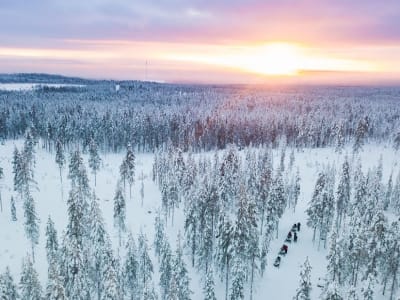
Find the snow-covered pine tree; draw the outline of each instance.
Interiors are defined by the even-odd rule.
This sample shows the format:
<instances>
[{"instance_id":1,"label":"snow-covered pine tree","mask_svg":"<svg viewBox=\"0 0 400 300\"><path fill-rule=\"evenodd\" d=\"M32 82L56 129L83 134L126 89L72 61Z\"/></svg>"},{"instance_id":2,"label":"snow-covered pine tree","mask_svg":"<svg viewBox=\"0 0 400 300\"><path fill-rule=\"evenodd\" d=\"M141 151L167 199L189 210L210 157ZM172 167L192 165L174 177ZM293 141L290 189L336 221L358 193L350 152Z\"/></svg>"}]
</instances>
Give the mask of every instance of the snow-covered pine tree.
<instances>
[{"instance_id":1,"label":"snow-covered pine tree","mask_svg":"<svg viewBox=\"0 0 400 300\"><path fill-rule=\"evenodd\" d=\"M338 124L336 124L335 129L335 135L336 139L335 152L339 153L340 155L342 152L342 150L344 146L345 142L344 122L342 121Z\"/></svg>"},{"instance_id":2,"label":"snow-covered pine tree","mask_svg":"<svg viewBox=\"0 0 400 300\"><path fill-rule=\"evenodd\" d=\"M122 269L124 289L123 289L126 296L131 300L137 299L138 293L138 282L139 278L138 269L137 251L135 241L132 234L129 233L126 246L127 250L124 261Z\"/></svg>"},{"instance_id":3,"label":"snow-covered pine tree","mask_svg":"<svg viewBox=\"0 0 400 300\"><path fill-rule=\"evenodd\" d=\"M138 239L138 277L138 291L139 295L144 295L145 291L149 289L149 287L153 286L152 280L153 272L153 265L148 252L148 248L147 239L144 233L140 232Z\"/></svg>"},{"instance_id":4,"label":"snow-covered pine tree","mask_svg":"<svg viewBox=\"0 0 400 300\"><path fill-rule=\"evenodd\" d=\"M15 201L13 197L14 196L11 196L10 205L11 215L11 219L13 222L17 221L17 215L16 210Z\"/></svg>"},{"instance_id":5,"label":"snow-covered pine tree","mask_svg":"<svg viewBox=\"0 0 400 300\"><path fill-rule=\"evenodd\" d=\"M30 241L31 243L32 257L33 263L35 260L35 245L37 245L39 241L39 221L40 221L37 215L34 201L33 197L29 194L29 190L28 192L24 197L24 213L25 221L24 223L25 233L27 237Z\"/></svg>"},{"instance_id":6,"label":"snow-covered pine tree","mask_svg":"<svg viewBox=\"0 0 400 300\"><path fill-rule=\"evenodd\" d=\"M42 299L42 288L39 281L38 274L34 267L32 262L28 256L23 260L22 267L22 272L19 287L19 294L21 299L40 300Z\"/></svg>"},{"instance_id":7,"label":"snow-covered pine tree","mask_svg":"<svg viewBox=\"0 0 400 300\"><path fill-rule=\"evenodd\" d=\"M22 174L24 166L23 165L23 157L20 153L18 149L16 147L14 148L12 164L13 166L13 172L14 176L13 179L14 191L15 191L19 193L21 199L22 199L23 189L24 188Z\"/></svg>"},{"instance_id":8,"label":"snow-covered pine tree","mask_svg":"<svg viewBox=\"0 0 400 300\"><path fill-rule=\"evenodd\" d=\"M366 279L362 281L362 285L363 285L361 289L364 299L365 300L373 300L375 299L374 294L375 287L377 283L377 281L374 275L373 274L369 274Z\"/></svg>"},{"instance_id":9,"label":"snow-covered pine tree","mask_svg":"<svg viewBox=\"0 0 400 300\"><path fill-rule=\"evenodd\" d=\"M124 191L125 189L125 182L128 181L129 186L130 198L131 200L131 189L134 182L135 168L135 156L132 150L132 148L130 144L128 144L126 154L120 167L120 175L124 185Z\"/></svg>"},{"instance_id":10,"label":"snow-covered pine tree","mask_svg":"<svg viewBox=\"0 0 400 300\"><path fill-rule=\"evenodd\" d=\"M58 264L58 245L57 232L55 228L54 222L52 220L50 216L49 215L46 227L46 251L47 259L49 267L54 264Z\"/></svg>"},{"instance_id":11,"label":"snow-covered pine tree","mask_svg":"<svg viewBox=\"0 0 400 300\"><path fill-rule=\"evenodd\" d=\"M196 251L198 251L199 235L200 235L199 222L200 222L199 218L200 208L199 210L200 199L200 195L204 186L199 184L198 188L193 194L187 202L187 209L185 215L185 222L184 226L185 234L185 246L189 249L190 253L192 267L196 266L195 265Z\"/></svg>"},{"instance_id":12,"label":"snow-covered pine tree","mask_svg":"<svg viewBox=\"0 0 400 300\"><path fill-rule=\"evenodd\" d=\"M321 240L326 240L331 224L333 217L334 209L333 182L331 173L334 171L329 170L328 171L319 173L312 198L306 211L308 217L307 221L307 225L313 228L314 231L313 236L313 241L315 241L316 233L318 230L319 234L319 239L318 248L320 245ZM326 245L325 241L323 245Z\"/></svg>"},{"instance_id":13,"label":"snow-covered pine tree","mask_svg":"<svg viewBox=\"0 0 400 300\"><path fill-rule=\"evenodd\" d=\"M162 244L160 250L160 266L159 264L160 281L159 283L161 291L161 299L164 300L169 299L170 297L171 286L170 286L172 278L172 269L173 257L171 248L169 242L165 239ZM174 284L178 284L175 281Z\"/></svg>"},{"instance_id":14,"label":"snow-covered pine tree","mask_svg":"<svg viewBox=\"0 0 400 300\"><path fill-rule=\"evenodd\" d=\"M73 185L67 202L68 210L68 222L62 248L62 255L61 259L62 263L61 274L64 279L64 284L66 296L71 299L83 300L87 298L88 294L89 284L87 276L87 259L88 259L85 245L87 236L87 218L84 217L85 209L85 203L82 201L81 194L77 186Z\"/></svg>"},{"instance_id":15,"label":"snow-covered pine tree","mask_svg":"<svg viewBox=\"0 0 400 300\"><path fill-rule=\"evenodd\" d=\"M209 270L206 275L206 279L204 283L203 291L204 295L204 300L217 300L215 293L215 285L213 275L213 271L211 270Z\"/></svg>"},{"instance_id":16,"label":"snow-covered pine tree","mask_svg":"<svg viewBox=\"0 0 400 300\"><path fill-rule=\"evenodd\" d=\"M109 238L105 228L105 225L96 195L93 192L91 199L89 214L88 234L89 240L91 244L88 250L88 269L87 271L90 282L90 287L92 290L91 294L97 296L97 300L104 296L104 286L106 263L105 258L109 259L110 255L109 251L111 246L107 244Z\"/></svg>"},{"instance_id":17,"label":"snow-covered pine tree","mask_svg":"<svg viewBox=\"0 0 400 300\"><path fill-rule=\"evenodd\" d=\"M301 179L300 176L299 169L297 168L293 190L293 209L294 213L298 202L298 201L300 194L301 187L300 183Z\"/></svg>"},{"instance_id":18,"label":"snow-covered pine tree","mask_svg":"<svg viewBox=\"0 0 400 300\"><path fill-rule=\"evenodd\" d=\"M337 215L336 225L338 229L341 227L342 222L346 215L350 204L350 194L351 190L350 181L350 167L346 156L344 163L342 166L342 170L337 189L336 196L336 209Z\"/></svg>"},{"instance_id":19,"label":"snow-covered pine tree","mask_svg":"<svg viewBox=\"0 0 400 300\"><path fill-rule=\"evenodd\" d=\"M165 236L165 231L164 224L161 218L161 214L159 210L156 214L155 221L155 232L154 241L153 245L154 245L155 256L158 257L158 261L160 261L161 254L161 250L166 239Z\"/></svg>"},{"instance_id":20,"label":"snow-covered pine tree","mask_svg":"<svg viewBox=\"0 0 400 300\"><path fill-rule=\"evenodd\" d=\"M17 300L19 297L17 290L17 287L11 274L10 271L9 267L7 265L5 272L1 274L0 275L0 299L9 300Z\"/></svg>"},{"instance_id":21,"label":"snow-covered pine tree","mask_svg":"<svg viewBox=\"0 0 400 300\"><path fill-rule=\"evenodd\" d=\"M293 299L294 300L311 300L311 291L312 287L311 282L311 270L312 268L307 257L304 263L301 267L300 276L300 283L298 289L296 290L296 294Z\"/></svg>"},{"instance_id":22,"label":"snow-covered pine tree","mask_svg":"<svg viewBox=\"0 0 400 300\"><path fill-rule=\"evenodd\" d=\"M384 259L381 261L380 268L382 274L383 282L383 290L382 294L385 295L387 288L389 288L390 298L391 300L394 299L395 293L398 288L400 280L400 229L399 222L397 221L392 223L387 231L384 241L383 246L384 247L383 254Z\"/></svg>"},{"instance_id":23,"label":"snow-covered pine tree","mask_svg":"<svg viewBox=\"0 0 400 300\"><path fill-rule=\"evenodd\" d=\"M94 139L92 139L90 140L89 149L89 167L91 168L92 172L94 175L94 181L96 187L97 180L96 178L97 172L100 168L101 163L101 159L98 151L98 147Z\"/></svg>"},{"instance_id":24,"label":"snow-covered pine tree","mask_svg":"<svg viewBox=\"0 0 400 300\"><path fill-rule=\"evenodd\" d=\"M178 235L178 242L175 254L172 261L172 268L171 281L176 282L176 286L178 291L178 300L191 300L191 294L193 293L190 289L190 279L186 265L184 261L182 249L180 243L181 238L179 233Z\"/></svg>"},{"instance_id":25,"label":"snow-covered pine tree","mask_svg":"<svg viewBox=\"0 0 400 300\"><path fill-rule=\"evenodd\" d=\"M61 144L60 140L57 140L56 143L56 152L55 161L59 168L59 172L61 184L62 185L63 180L62 176L62 172L65 166L66 160L62 143Z\"/></svg>"},{"instance_id":26,"label":"snow-covered pine tree","mask_svg":"<svg viewBox=\"0 0 400 300\"><path fill-rule=\"evenodd\" d=\"M48 276L48 280L46 288L46 294L45 296L47 300L67 300L67 298L65 294L65 290L63 284L63 279L60 275L60 272L59 267L57 264L53 264L49 267Z\"/></svg>"},{"instance_id":27,"label":"snow-covered pine tree","mask_svg":"<svg viewBox=\"0 0 400 300\"><path fill-rule=\"evenodd\" d=\"M273 182L271 191L269 195L269 207L274 211L273 214L269 215L269 222L273 218L275 221L276 237L278 237L279 225L279 220L282 216L286 207L285 191L283 182L282 173L278 170ZM270 213L270 211L267 212Z\"/></svg>"},{"instance_id":28,"label":"snow-covered pine tree","mask_svg":"<svg viewBox=\"0 0 400 300\"><path fill-rule=\"evenodd\" d=\"M258 213L260 221L260 235L263 235L264 221L268 203L268 199L271 188L272 182L272 166L268 152L265 152L261 159L263 163L261 165L260 176L258 176L257 193L257 200L258 198L257 205Z\"/></svg>"},{"instance_id":29,"label":"snow-covered pine tree","mask_svg":"<svg viewBox=\"0 0 400 300\"><path fill-rule=\"evenodd\" d=\"M353 152L356 153L358 153L362 148L364 144L365 140L368 130L368 121L365 117L364 119L359 120L355 133L353 148Z\"/></svg>"},{"instance_id":30,"label":"snow-covered pine tree","mask_svg":"<svg viewBox=\"0 0 400 300\"><path fill-rule=\"evenodd\" d=\"M390 205L393 193L393 174L391 173L389 177L387 187L386 185L386 190L383 203L383 208L385 211L388 210L388 209Z\"/></svg>"},{"instance_id":31,"label":"snow-covered pine tree","mask_svg":"<svg viewBox=\"0 0 400 300\"><path fill-rule=\"evenodd\" d=\"M114 226L117 230L118 232L119 244L121 247L122 237L122 233L126 231L126 226L125 222L126 216L126 204L125 200L120 183L118 183L117 186L116 192L114 198Z\"/></svg>"},{"instance_id":32,"label":"snow-covered pine tree","mask_svg":"<svg viewBox=\"0 0 400 300\"><path fill-rule=\"evenodd\" d=\"M222 279L225 277L225 299L228 299L229 280L229 276L231 269L231 262L233 255L233 244L234 228L230 220L226 215L222 214L219 220L217 237L216 258L216 266L220 273Z\"/></svg>"},{"instance_id":33,"label":"snow-covered pine tree","mask_svg":"<svg viewBox=\"0 0 400 300\"><path fill-rule=\"evenodd\" d=\"M343 295L342 297L342 292L336 281L334 282L327 282L320 297L320 299L325 300L344 300Z\"/></svg>"},{"instance_id":34,"label":"snow-covered pine tree","mask_svg":"<svg viewBox=\"0 0 400 300\"><path fill-rule=\"evenodd\" d=\"M100 300L111 300L118 299L120 294L119 293L119 289L118 272L115 259L111 247L111 242L107 239L104 247L103 258L103 268L102 272L103 276L102 281L103 290L102 291Z\"/></svg>"},{"instance_id":35,"label":"snow-covered pine tree","mask_svg":"<svg viewBox=\"0 0 400 300\"><path fill-rule=\"evenodd\" d=\"M236 255L233 260L232 273L232 282L230 294L229 299L232 300L240 300L244 299L244 287L246 275L246 273L242 259L237 255Z\"/></svg>"}]
</instances>

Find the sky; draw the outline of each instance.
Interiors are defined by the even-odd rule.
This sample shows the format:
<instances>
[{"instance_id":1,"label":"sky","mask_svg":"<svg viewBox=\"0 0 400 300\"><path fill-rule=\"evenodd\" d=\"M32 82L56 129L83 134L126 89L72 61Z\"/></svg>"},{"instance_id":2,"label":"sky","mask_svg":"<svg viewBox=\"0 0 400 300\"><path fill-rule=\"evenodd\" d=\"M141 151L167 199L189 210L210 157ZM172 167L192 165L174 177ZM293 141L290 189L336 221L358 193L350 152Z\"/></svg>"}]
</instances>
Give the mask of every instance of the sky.
<instances>
[{"instance_id":1,"label":"sky","mask_svg":"<svg viewBox=\"0 0 400 300\"><path fill-rule=\"evenodd\" d=\"M206 83L273 83L400 84L400 0L394 0L313 0L167 0L144 1L128 0L0 0L0 73L39 72L107 79L133 79L169 82Z\"/></svg>"}]
</instances>

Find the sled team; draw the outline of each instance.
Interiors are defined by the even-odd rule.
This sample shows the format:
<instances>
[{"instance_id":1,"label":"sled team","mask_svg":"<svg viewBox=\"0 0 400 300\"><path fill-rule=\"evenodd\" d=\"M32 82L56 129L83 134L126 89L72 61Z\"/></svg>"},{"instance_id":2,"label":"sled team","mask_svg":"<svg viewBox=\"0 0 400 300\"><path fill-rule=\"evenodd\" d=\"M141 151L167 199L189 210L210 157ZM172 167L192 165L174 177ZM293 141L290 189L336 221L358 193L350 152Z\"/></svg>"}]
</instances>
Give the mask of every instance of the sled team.
<instances>
[{"instance_id":1,"label":"sled team","mask_svg":"<svg viewBox=\"0 0 400 300\"><path fill-rule=\"evenodd\" d=\"M293 242L297 242L298 237L297 234L300 230L300 226L301 226L300 222L298 222L293 225L287 236L285 240L285 243L291 243L293 238ZM274 265L275 267L279 267L280 265L281 260L281 256L283 256L287 254L288 249L288 245L284 244L281 247L277 257L275 260Z\"/></svg>"}]
</instances>

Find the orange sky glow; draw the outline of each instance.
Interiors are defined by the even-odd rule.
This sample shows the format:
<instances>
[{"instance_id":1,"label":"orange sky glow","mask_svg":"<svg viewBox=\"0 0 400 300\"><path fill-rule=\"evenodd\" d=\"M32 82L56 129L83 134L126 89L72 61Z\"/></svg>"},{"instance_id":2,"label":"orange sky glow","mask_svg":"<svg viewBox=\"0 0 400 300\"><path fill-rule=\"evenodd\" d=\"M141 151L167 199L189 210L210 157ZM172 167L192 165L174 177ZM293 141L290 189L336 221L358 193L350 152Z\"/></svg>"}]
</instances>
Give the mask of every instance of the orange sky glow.
<instances>
[{"instance_id":1,"label":"orange sky glow","mask_svg":"<svg viewBox=\"0 0 400 300\"><path fill-rule=\"evenodd\" d=\"M179 0L172 1L170 7L156 1L154 5L134 5L124 0L115 2L91 0L91 4L85 5L75 0L68 4L47 4L44 14L48 13L49 17L38 18L30 11L41 8L20 6L9 1L9 7L0 7L0 27L12 29L0 32L0 73L25 72L53 73L93 78L112 79L132 79L171 82L204 83L256 83L281 82L285 83L394 84L400 83L400 36L398 12L399 2L390 0L383 6L372 0L348 2L340 0L334 4L324 1L318 5L305 0L300 0L295 3L285 0L280 2L268 1L234 1L232 5L224 1L217 5L210 2L200 7L203 2L191 1L186 8ZM27 26L14 26L16 17L24 18Z\"/></svg>"}]
</instances>

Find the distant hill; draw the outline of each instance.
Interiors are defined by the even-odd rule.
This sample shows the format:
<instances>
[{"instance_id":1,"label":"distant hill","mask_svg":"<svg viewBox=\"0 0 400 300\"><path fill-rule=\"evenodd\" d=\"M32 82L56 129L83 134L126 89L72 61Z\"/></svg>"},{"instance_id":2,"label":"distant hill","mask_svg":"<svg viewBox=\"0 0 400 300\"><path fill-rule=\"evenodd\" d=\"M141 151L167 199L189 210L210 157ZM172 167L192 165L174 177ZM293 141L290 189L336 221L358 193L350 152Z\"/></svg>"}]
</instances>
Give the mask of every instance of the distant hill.
<instances>
[{"instance_id":1,"label":"distant hill","mask_svg":"<svg viewBox=\"0 0 400 300\"><path fill-rule=\"evenodd\" d=\"M66 84L82 84L86 85L95 83L100 81L96 80L85 79L77 77L70 77L59 75L50 74L36 73L18 73L14 74L0 74L0 83L43 83Z\"/></svg>"}]
</instances>

